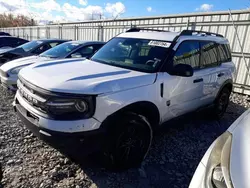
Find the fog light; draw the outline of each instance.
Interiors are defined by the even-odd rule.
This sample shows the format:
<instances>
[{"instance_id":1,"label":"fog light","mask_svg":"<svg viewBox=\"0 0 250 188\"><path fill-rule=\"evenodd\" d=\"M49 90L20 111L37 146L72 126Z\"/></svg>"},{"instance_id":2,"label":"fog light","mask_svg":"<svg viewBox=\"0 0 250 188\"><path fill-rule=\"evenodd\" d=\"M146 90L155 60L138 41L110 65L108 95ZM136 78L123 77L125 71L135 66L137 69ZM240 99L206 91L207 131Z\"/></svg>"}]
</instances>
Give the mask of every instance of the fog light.
<instances>
[{"instance_id":1,"label":"fog light","mask_svg":"<svg viewBox=\"0 0 250 188\"><path fill-rule=\"evenodd\" d=\"M225 180L223 174L222 169L220 165L219 165L215 167L212 174L212 181L216 188L227 188Z\"/></svg>"}]
</instances>

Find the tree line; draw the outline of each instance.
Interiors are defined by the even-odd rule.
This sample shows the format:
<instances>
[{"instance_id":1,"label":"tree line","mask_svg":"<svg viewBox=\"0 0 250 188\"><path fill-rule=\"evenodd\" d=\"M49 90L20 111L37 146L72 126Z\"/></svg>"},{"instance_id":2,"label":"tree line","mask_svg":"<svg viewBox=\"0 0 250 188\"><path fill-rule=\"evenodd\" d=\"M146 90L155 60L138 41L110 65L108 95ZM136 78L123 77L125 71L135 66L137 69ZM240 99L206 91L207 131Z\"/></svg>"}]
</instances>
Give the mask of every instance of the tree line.
<instances>
[{"instance_id":1,"label":"tree line","mask_svg":"<svg viewBox=\"0 0 250 188\"><path fill-rule=\"evenodd\" d=\"M21 15L14 16L13 14L0 14L0 26L1 28L6 27L16 27L29 26L33 26L38 24L34 21L35 20L27 16Z\"/></svg>"}]
</instances>

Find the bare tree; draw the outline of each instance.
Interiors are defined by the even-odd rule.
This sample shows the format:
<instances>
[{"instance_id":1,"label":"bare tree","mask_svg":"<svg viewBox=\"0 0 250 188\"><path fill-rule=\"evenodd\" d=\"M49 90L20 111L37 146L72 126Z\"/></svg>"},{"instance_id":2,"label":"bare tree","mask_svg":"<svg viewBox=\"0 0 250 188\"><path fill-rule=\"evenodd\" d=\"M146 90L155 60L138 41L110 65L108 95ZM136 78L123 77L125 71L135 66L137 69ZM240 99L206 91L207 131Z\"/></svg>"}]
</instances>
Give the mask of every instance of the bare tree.
<instances>
[{"instance_id":1,"label":"bare tree","mask_svg":"<svg viewBox=\"0 0 250 188\"><path fill-rule=\"evenodd\" d=\"M35 21L31 18L23 15L19 15L15 16L13 14L9 13L10 14L0 14L0 27L15 27L28 26L32 26L37 25Z\"/></svg>"}]
</instances>

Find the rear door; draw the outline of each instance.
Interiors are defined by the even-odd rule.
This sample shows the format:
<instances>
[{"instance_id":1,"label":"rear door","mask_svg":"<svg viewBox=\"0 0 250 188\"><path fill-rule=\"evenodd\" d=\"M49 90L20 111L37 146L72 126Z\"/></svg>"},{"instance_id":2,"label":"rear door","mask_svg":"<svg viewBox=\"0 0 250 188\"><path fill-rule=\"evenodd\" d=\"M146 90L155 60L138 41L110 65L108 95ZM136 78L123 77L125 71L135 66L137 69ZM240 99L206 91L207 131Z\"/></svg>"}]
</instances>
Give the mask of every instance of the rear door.
<instances>
[{"instance_id":1,"label":"rear door","mask_svg":"<svg viewBox=\"0 0 250 188\"><path fill-rule=\"evenodd\" d=\"M199 69L201 76L202 74L203 82L203 96L201 100L202 105L207 105L212 103L214 99L215 94L218 89L219 85L218 84L218 80L220 77L220 64L218 60L218 44L214 42L210 41L201 41L200 44L201 52L200 71Z\"/></svg>"}]
</instances>

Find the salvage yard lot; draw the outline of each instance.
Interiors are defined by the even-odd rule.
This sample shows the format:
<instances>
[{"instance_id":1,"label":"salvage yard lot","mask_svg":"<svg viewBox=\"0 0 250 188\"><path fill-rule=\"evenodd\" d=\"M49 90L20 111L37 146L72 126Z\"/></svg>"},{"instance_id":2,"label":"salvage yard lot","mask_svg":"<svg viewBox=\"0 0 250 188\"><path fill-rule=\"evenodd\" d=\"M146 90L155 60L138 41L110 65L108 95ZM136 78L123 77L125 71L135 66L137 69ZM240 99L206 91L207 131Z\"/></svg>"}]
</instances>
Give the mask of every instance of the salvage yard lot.
<instances>
[{"instance_id":1,"label":"salvage yard lot","mask_svg":"<svg viewBox=\"0 0 250 188\"><path fill-rule=\"evenodd\" d=\"M148 156L139 169L132 169L122 172L111 172L104 169L88 158L84 159L81 165L71 161L62 154L35 137L34 138L15 114L11 105L14 95L0 87L0 161L3 165L4 171L4 178L1 186L6 188L15 187L73 187L77 188L84 187L124 187L128 188L135 187L154 187L187 188L193 174L199 162L207 149L214 140L230 126L233 121L237 119L250 105L247 96L232 94L230 103L227 112L220 121L210 120L204 112L196 113L186 118L166 124L162 130L156 134L153 144Z\"/></svg>"}]
</instances>

